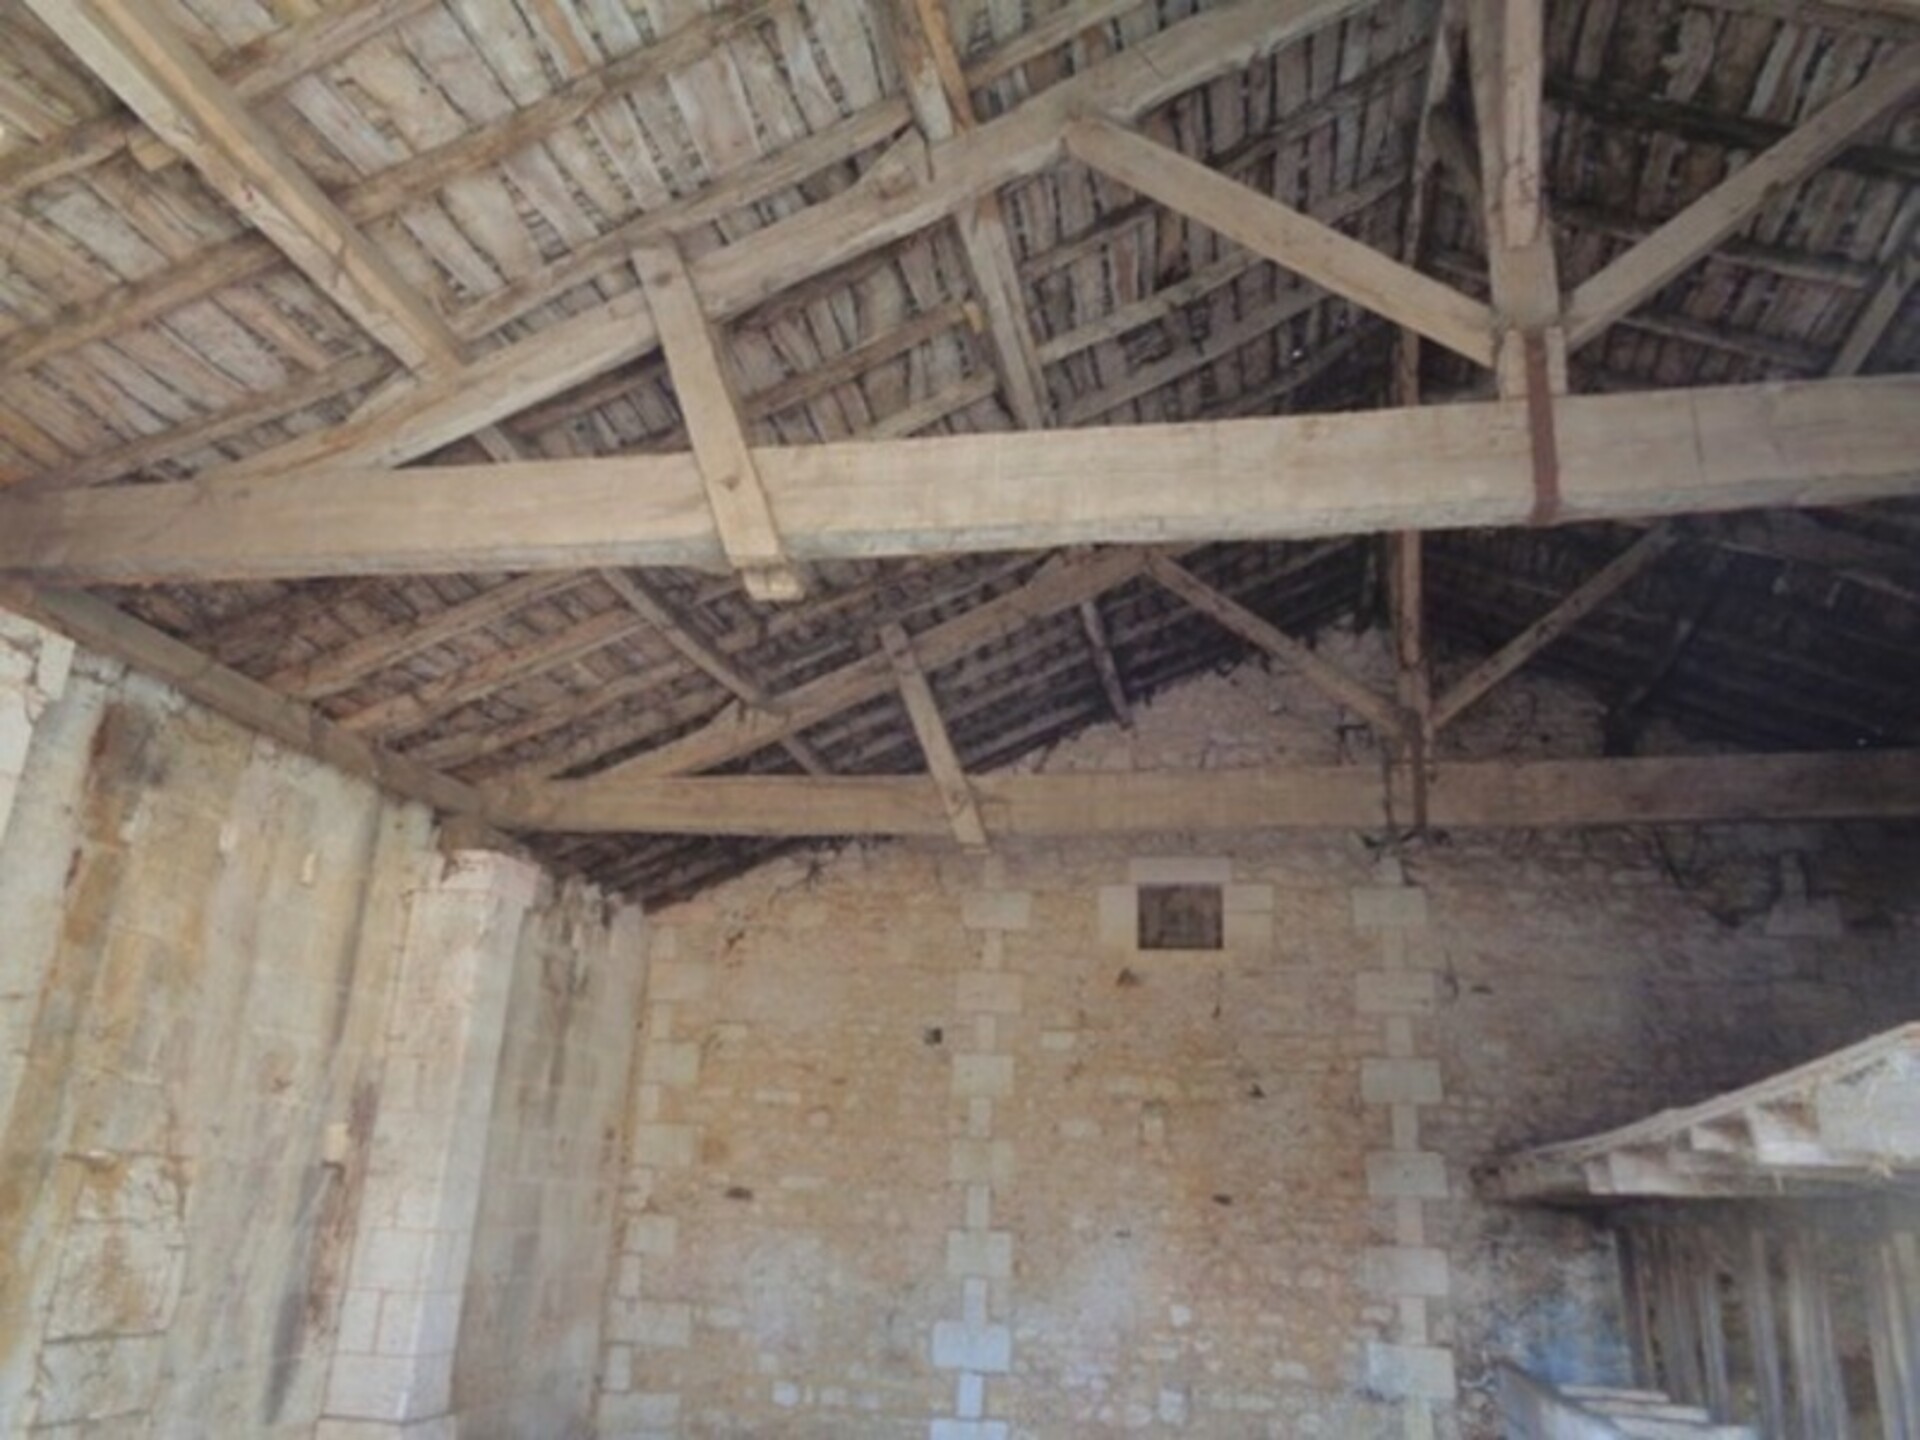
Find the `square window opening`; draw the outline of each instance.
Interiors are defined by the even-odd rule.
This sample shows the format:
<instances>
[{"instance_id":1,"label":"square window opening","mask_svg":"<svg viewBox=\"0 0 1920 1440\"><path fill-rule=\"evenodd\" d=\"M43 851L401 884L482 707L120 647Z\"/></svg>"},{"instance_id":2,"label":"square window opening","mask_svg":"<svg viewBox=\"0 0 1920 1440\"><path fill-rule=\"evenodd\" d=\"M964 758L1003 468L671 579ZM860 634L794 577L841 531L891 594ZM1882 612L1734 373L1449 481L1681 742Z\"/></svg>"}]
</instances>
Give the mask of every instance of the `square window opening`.
<instances>
[{"instance_id":1,"label":"square window opening","mask_svg":"<svg viewBox=\"0 0 1920 1440\"><path fill-rule=\"evenodd\" d=\"M1213 884L1143 885L1137 889L1138 916L1137 948L1142 951L1218 951L1224 949L1223 888Z\"/></svg>"}]
</instances>

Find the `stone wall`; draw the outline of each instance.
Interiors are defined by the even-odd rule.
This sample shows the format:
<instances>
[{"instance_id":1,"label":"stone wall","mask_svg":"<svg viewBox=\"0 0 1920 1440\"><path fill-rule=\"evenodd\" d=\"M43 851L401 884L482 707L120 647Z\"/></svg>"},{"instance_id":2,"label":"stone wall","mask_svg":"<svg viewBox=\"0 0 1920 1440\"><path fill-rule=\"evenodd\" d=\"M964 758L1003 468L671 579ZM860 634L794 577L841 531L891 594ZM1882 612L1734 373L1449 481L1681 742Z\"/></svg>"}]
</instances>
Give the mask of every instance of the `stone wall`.
<instances>
[{"instance_id":1,"label":"stone wall","mask_svg":"<svg viewBox=\"0 0 1920 1440\"><path fill-rule=\"evenodd\" d=\"M595 892L574 886L523 928L506 1007L505 1032L486 1143L485 1182L478 1209L453 1378L453 1398L462 1440L534 1436L560 1440L592 1434L595 1379L600 1361L601 1307L612 1246L644 944L637 910L610 911Z\"/></svg>"},{"instance_id":2,"label":"stone wall","mask_svg":"<svg viewBox=\"0 0 1920 1440\"><path fill-rule=\"evenodd\" d=\"M107 662L72 650L47 632L0 616L0 1432L96 1436L266 1435L344 1437L451 1432L454 1347L471 1264L493 1298L522 1278L497 1257L507 1231L479 1205L492 1171L529 1162L494 1150L531 1125L578 1140L549 1156L553 1194L585 1195L603 1169L641 955L637 921L577 892L559 896L533 867L493 854L440 855L428 814L258 738ZM539 989L550 965L608 1007L562 1035L506 1037L509 994ZM531 1343L518 1359L515 1382L537 1390L551 1365L580 1410L580 1352L598 1347L576 1321L569 1335ZM526 1255L528 1284L567 1272L580 1287L573 1251ZM604 1244L589 1222L576 1243Z\"/></svg>"},{"instance_id":3,"label":"stone wall","mask_svg":"<svg viewBox=\"0 0 1920 1440\"><path fill-rule=\"evenodd\" d=\"M1917 854L1876 829L1816 827L1435 837L1400 846L1367 836L1156 837L1130 843L1002 844L984 861L937 845L883 844L782 861L655 917L620 1248L608 1299L603 1436L928 1436L933 1440L1151 1433L1241 1437L1492 1435L1486 1364L1508 1354L1571 1377L1620 1378L1607 1241L1580 1219L1486 1207L1472 1198L1470 1167L1499 1148L1579 1133L1740 1083L1909 1017L1919 1008ZM1141 713L1136 730L1092 732L1049 759L1057 767L1232 765L1370 753L1315 696L1254 666L1169 693ZM1517 683L1463 721L1455 749L1576 751L1593 740L1593 707L1556 690ZM1139 950L1137 889L1171 882L1222 886L1223 950ZM1341 658L1364 669L1381 657L1358 646Z\"/></svg>"}]
</instances>

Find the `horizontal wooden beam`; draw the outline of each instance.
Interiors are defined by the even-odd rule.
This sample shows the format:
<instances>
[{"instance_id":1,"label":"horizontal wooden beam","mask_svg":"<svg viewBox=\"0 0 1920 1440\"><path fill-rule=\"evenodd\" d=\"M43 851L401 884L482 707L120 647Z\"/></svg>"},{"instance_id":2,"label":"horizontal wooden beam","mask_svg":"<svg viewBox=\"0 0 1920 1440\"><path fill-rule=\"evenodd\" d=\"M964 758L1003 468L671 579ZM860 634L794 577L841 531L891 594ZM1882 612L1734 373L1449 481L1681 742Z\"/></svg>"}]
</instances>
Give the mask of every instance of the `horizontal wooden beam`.
<instances>
[{"instance_id":1,"label":"horizontal wooden beam","mask_svg":"<svg viewBox=\"0 0 1920 1440\"><path fill-rule=\"evenodd\" d=\"M1920 813L1920 750L1506 762L1441 762L1429 768L1427 822L1435 828L1496 829L1910 817ZM1407 767L1350 766L1233 769L1184 773L1112 772L972 776L968 781L985 830L996 837L1383 828L1410 811L1413 781ZM766 836L948 836L953 829L937 785L928 777L628 776L505 787L488 793L488 816L502 829L528 831Z\"/></svg>"},{"instance_id":2,"label":"horizontal wooden beam","mask_svg":"<svg viewBox=\"0 0 1920 1440\"><path fill-rule=\"evenodd\" d=\"M797 561L972 552L1101 543L1189 543L1524 524L1535 506L1527 406L1512 400L1369 412L755 449L753 454L789 554ZM115 487L0 498L0 569L55 583L293 578L367 573L488 572L636 565L715 566L725 561L692 456L677 454L407 469L320 466L295 476ZM1555 405L1564 522L1777 506L1831 506L1920 492L1920 375L1566 397Z\"/></svg>"}]
</instances>

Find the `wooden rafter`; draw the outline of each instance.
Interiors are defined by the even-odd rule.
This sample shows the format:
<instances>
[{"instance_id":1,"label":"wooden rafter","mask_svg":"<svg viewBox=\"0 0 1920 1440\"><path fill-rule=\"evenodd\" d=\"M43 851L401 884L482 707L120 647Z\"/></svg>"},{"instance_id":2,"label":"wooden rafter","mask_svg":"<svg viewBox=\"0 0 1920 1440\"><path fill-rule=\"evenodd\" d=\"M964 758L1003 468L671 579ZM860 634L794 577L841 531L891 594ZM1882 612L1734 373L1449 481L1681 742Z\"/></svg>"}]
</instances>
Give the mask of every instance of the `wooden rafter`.
<instances>
[{"instance_id":1,"label":"wooden rafter","mask_svg":"<svg viewBox=\"0 0 1920 1440\"><path fill-rule=\"evenodd\" d=\"M894 674L883 652L877 651L782 694L778 711L730 710L689 734L610 768L607 775L676 775L705 770L785 740L844 711L888 693L894 688ZM1140 575L1145 558L1137 551L1118 550L1050 563L1025 584L914 636L915 650L922 666L937 668L1034 621L1061 612ZM591 754L568 756L569 764L580 764L630 743L629 737L615 732L596 738Z\"/></svg>"},{"instance_id":2,"label":"wooden rafter","mask_svg":"<svg viewBox=\"0 0 1920 1440\"><path fill-rule=\"evenodd\" d=\"M191 699L301 753L311 755L347 773L365 778L396 794L451 814L476 816L482 807L478 791L368 740L327 719L306 704L279 693L92 596L80 592L35 590L0 583L0 604L63 633L97 653L123 661L174 686Z\"/></svg>"},{"instance_id":3,"label":"wooden rafter","mask_svg":"<svg viewBox=\"0 0 1920 1440\"><path fill-rule=\"evenodd\" d=\"M1479 363L1493 362L1493 317L1486 306L1287 205L1224 176L1188 156L1110 120L1082 116L1065 131L1068 150L1077 159L1140 194L1147 195L1308 280L1418 332Z\"/></svg>"},{"instance_id":4,"label":"wooden rafter","mask_svg":"<svg viewBox=\"0 0 1920 1440\"><path fill-rule=\"evenodd\" d=\"M1112 651L1105 625L1096 600L1088 598L1076 608L1107 703L1116 721L1124 728L1130 728L1132 723L1132 709Z\"/></svg>"},{"instance_id":5,"label":"wooden rafter","mask_svg":"<svg viewBox=\"0 0 1920 1440\"><path fill-rule=\"evenodd\" d=\"M269 238L319 289L413 370L447 372L462 364L461 344L416 290L358 230L148 0L119 0L109 8L93 0L31 0L32 9L109 88L202 174L236 211Z\"/></svg>"},{"instance_id":6,"label":"wooden rafter","mask_svg":"<svg viewBox=\"0 0 1920 1440\"><path fill-rule=\"evenodd\" d=\"M1855 135L1920 90L1920 46L1909 46L1897 52L1860 82L1576 288L1567 300L1568 345L1576 347L1595 337L1731 235L1779 191L1800 181L1844 148Z\"/></svg>"},{"instance_id":7,"label":"wooden rafter","mask_svg":"<svg viewBox=\"0 0 1920 1440\"><path fill-rule=\"evenodd\" d=\"M636 262L663 347L715 527L728 562L740 572L749 593L762 600L796 600L806 592L803 578L786 553L746 434L739 400L724 354L677 248L668 244L636 255Z\"/></svg>"},{"instance_id":8,"label":"wooden rafter","mask_svg":"<svg viewBox=\"0 0 1920 1440\"><path fill-rule=\"evenodd\" d=\"M1837 377L1860 374L1885 332L1898 316L1911 290L1920 282L1920 203L1909 199L1908 215L1894 228L1882 258L1885 267L1880 281L1873 289L1826 372Z\"/></svg>"},{"instance_id":9,"label":"wooden rafter","mask_svg":"<svg viewBox=\"0 0 1920 1440\"><path fill-rule=\"evenodd\" d=\"M1679 535L1667 525L1648 530L1621 554L1567 596L1549 612L1458 680L1434 705L1432 721L1434 730L1445 728L1502 682L1640 575L1678 543Z\"/></svg>"},{"instance_id":10,"label":"wooden rafter","mask_svg":"<svg viewBox=\"0 0 1920 1440\"><path fill-rule=\"evenodd\" d=\"M1208 585L1172 559L1157 554L1149 558L1148 573L1154 581L1197 610L1289 666L1333 700L1360 715L1381 737L1398 742L1407 736L1406 720L1395 704L1263 618Z\"/></svg>"},{"instance_id":11,"label":"wooden rafter","mask_svg":"<svg viewBox=\"0 0 1920 1440\"><path fill-rule=\"evenodd\" d=\"M628 607L647 621L675 651L749 707L764 710L774 708L764 688L749 679L712 644L691 631L664 596L644 579L620 570L602 570L597 575L617 593ZM803 769L814 776L828 773L828 768L813 748L797 736L786 736L780 743Z\"/></svg>"},{"instance_id":12,"label":"wooden rafter","mask_svg":"<svg viewBox=\"0 0 1920 1440\"><path fill-rule=\"evenodd\" d=\"M1920 756L1911 751L1511 762L1441 762L1434 767L1429 796L1430 824L1459 829L1544 828L1788 819L1895 818L1920 814ZM1001 837L1313 829L1381 829L1410 812L1411 778L1403 767L1349 766L1239 768L1180 773L1135 771L973 776L969 782L987 832ZM508 830L748 836L949 835L952 825L939 795L919 777L601 776L583 780L487 788L490 819Z\"/></svg>"},{"instance_id":13,"label":"wooden rafter","mask_svg":"<svg viewBox=\"0 0 1920 1440\"><path fill-rule=\"evenodd\" d=\"M986 849L989 840L975 799L910 636L897 624L888 624L880 629L881 644L893 671L895 683L934 782L943 809L955 838L967 849Z\"/></svg>"},{"instance_id":14,"label":"wooden rafter","mask_svg":"<svg viewBox=\"0 0 1920 1440\"><path fill-rule=\"evenodd\" d=\"M957 553L1095 543L1173 543L1517 524L1534 513L1532 434L1525 405L1498 401L1383 411L1256 419L1228 427L1203 423L756 448L751 455L795 560ZM673 454L392 471L323 467L245 485L190 482L0 497L0 568L56 584L121 580L280 578L407 571L486 572L624 565L712 565L725 559L691 455ZM1850 503L1920 490L1920 376L1881 377L1567 397L1556 403L1561 515L1570 520Z\"/></svg>"},{"instance_id":15,"label":"wooden rafter","mask_svg":"<svg viewBox=\"0 0 1920 1440\"><path fill-rule=\"evenodd\" d=\"M1051 417L1046 388L999 195L991 191L958 208L953 218L993 346L995 360L1009 408L1020 425L1031 430L1045 427ZM970 93L951 35L943 0L917 0L895 12L883 6L877 13L890 17L894 49L919 126L929 142L938 143L977 126Z\"/></svg>"}]
</instances>

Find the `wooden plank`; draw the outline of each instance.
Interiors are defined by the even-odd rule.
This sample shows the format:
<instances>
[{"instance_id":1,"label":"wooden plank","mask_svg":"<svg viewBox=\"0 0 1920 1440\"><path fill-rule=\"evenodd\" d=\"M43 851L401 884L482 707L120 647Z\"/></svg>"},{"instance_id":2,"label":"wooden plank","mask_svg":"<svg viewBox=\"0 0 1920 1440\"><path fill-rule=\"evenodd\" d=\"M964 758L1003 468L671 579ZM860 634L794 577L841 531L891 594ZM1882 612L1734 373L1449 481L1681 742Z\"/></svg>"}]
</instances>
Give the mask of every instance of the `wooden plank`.
<instances>
[{"instance_id":1,"label":"wooden plank","mask_svg":"<svg viewBox=\"0 0 1920 1440\"><path fill-rule=\"evenodd\" d=\"M1915 207L1898 231L1882 278L1862 306L1826 373L1836 377L1860 374L1884 334L1898 316L1910 291L1920 280L1920 207Z\"/></svg>"},{"instance_id":2,"label":"wooden plank","mask_svg":"<svg viewBox=\"0 0 1920 1440\"><path fill-rule=\"evenodd\" d=\"M270 239L325 294L412 369L447 371L461 364L461 345L423 298L349 220L147 0L120 0L108 11L93 0L30 0L32 10L149 126L192 163L234 209Z\"/></svg>"},{"instance_id":3,"label":"wooden plank","mask_svg":"<svg viewBox=\"0 0 1920 1440\"><path fill-rule=\"evenodd\" d=\"M739 570L749 594L761 600L792 601L805 595L804 581L786 553L744 428L741 405L725 357L677 247L669 244L637 252L635 259L660 337L720 543L729 563Z\"/></svg>"},{"instance_id":4,"label":"wooden plank","mask_svg":"<svg viewBox=\"0 0 1920 1440\"><path fill-rule=\"evenodd\" d=\"M1296 538L1523 523L1534 502L1526 407L1510 400L1370 412L761 448L752 452L790 554L799 561L1081 545ZM392 471L325 467L242 482L209 480L0 497L0 569L60 582L278 578L385 572L495 572L654 564L708 566L725 562L691 455L665 454ZM1920 491L1920 377L1906 375L1564 398L1556 404L1563 520L1623 518L1780 506L1835 506Z\"/></svg>"},{"instance_id":5,"label":"wooden plank","mask_svg":"<svg viewBox=\"0 0 1920 1440\"><path fill-rule=\"evenodd\" d=\"M1102 689L1116 722L1124 728L1132 726L1132 710L1116 664L1097 602L1089 598L1077 607L1083 631L1087 637Z\"/></svg>"},{"instance_id":6,"label":"wooden plank","mask_svg":"<svg viewBox=\"0 0 1920 1440\"><path fill-rule=\"evenodd\" d=\"M1157 554L1149 558L1148 573L1152 579L1196 609L1297 671L1324 694L1364 718L1383 738L1402 742L1407 736L1406 721L1397 706L1258 615L1210 587L1172 559Z\"/></svg>"},{"instance_id":7,"label":"wooden plank","mask_svg":"<svg viewBox=\"0 0 1920 1440\"><path fill-rule=\"evenodd\" d=\"M1486 366L1493 363L1493 316L1490 308L1301 212L1214 171L1190 157L1110 120L1080 117L1067 126L1066 143L1071 156L1144 196L1149 196L1281 266Z\"/></svg>"},{"instance_id":8,"label":"wooden plank","mask_svg":"<svg viewBox=\"0 0 1920 1440\"><path fill-rule=\"evenodd\" d=\"M95 652L122 661L164 681L210 709L289 747L402 796L452 814L475 815L482 807L476 790L384 749L327 720L305 704L282 695L93 596L80 592L37 590L0 581L0 604L62 633Z\"/></svg>"},{"instance_id":9,"label":"wooden plank","mask_svg":"<svg viewBox=\"0 0 1920 1440\"><path fill-rule=\"evenodd\" d=\"M1668 527L1660 526L1646 532L1627 549L1509 643L1468 672L1437 702L1432 716L1435 731L1445 727L1499 684L1637 577L1679 542L1679 536Z\"/></svg>"},{"instance_id":10,"label":"wooden plank","mask_svg":"<svg viewBox=\"0 0 1920 1440\"><path fill-rule=\"evenodd\" d=\"M882 645L893 670L895 681L955 838L964 848L981 851L988 847L988 836L977 804L911 639L898 624L887 624L879 630Z\"/></svg>"},{"instance_id":11,"label":"wooden plank","mask_svg":"<svg viewBox=\"0 0 1920 1440\"><path fill-rule=\"evenodd\" d=\"M1737 1292L1745 1320L1755 1393L1760 1412L1762 1433L1769 1436L1784 1435L1786 1412L1778 1321L1775 1305L1769 1237L1764 1229L1750 1225L1741 1237L1741 1255L1735 1273Z\"/></svg>"},{"instance_id":12,"label":"wooden plank","mask_svg":"<svg viewBox=\"0 0 1920 1440\"><path fill-rule=\"evenodd\" d=\"M329 66L368 40L432 6L439 0L348 0L269 34L220 58L215 70L243 101L261 99L279 91L303 75ZM39 145L21 146L0 158L0 201L7 201L34 188L102 162L154 138L135 117L117 112L87 121ZM177 156L163 147L164 159L169 162Z\"/></svg>"},{"instance_id":13,"label":"wooden plank","mask_svg":"<svg viewBox=\"0 0 1920 1440\"><path fill-rule=\"evenodd\" d=\"M1816 1238L1798 1229L1788 1235L1785 1243L1784 1297L1793 1392L1800 1434L1831 1440L1846 1440L1849 1433L1848 1410L1835 1340L1826 1271Z\"/></svg>"},{"instance_id":14,"label":"wooden plank","mask_svg":"<svg viewBox=\"0 0 1920 1440\"><path fill-rule=\"evenodd\" d=\"M1849 140L1920 89L1920 46L1908 46L1895 53L1861 82L1573 290L1567 305L1568 345L1574 348L1592 339L1736 231L1782 189L1796 184L1846 147Z\"/></svg>"},{"instance_id":15,"label":"wooden plank","mask_svg":"<svg viewBox=\"0 0 1920 1440\"><path fill-rule=\"evenodd\" d=\"M1447 762L1435 767L1432 823L1447 828L1504 829L1912 816L1920 813L1920 752L1890 751L1523 762ZM1118 835L1176 831L1377 830L1389 823L1388 783L1404 805L1409 781L1402 767L1351 766L1271 767L1193 772L1071 772L1037 775L976 775L969 779L985 829L994 836ZM487 788L491 818L505 829L625 833L729 835L937 835L951 833L946 811L934 787L918 777L684 776L617 768L591 778L543 783L524 779ZM882 657L883 686L893 681Z\"/></svg>"}]
</instances>

